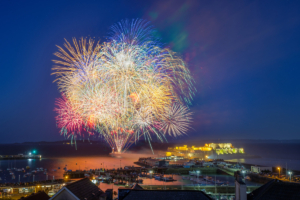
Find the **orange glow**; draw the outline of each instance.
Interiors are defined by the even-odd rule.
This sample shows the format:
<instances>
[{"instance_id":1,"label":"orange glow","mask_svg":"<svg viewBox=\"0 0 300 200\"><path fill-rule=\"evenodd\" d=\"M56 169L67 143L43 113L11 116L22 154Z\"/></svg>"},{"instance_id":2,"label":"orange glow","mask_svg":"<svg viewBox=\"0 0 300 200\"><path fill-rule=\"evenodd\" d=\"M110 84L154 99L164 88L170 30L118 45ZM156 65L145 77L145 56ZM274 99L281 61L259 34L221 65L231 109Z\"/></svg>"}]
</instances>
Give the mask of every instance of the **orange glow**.
<instances>
[{"instance_id":1,"label":"orange glow","mask_svg":"<svg viewBox=\"0 0 300 200\"><path fill-rule=\"evenodd\" d=\"M138 103L139 102L139 98L137 94L138 93L133 92L135 93L131 93L129 96L132 100L133 102Z\"/></svg>"},{"instance_id":2,"label":"orange glow","mask_svg":"<svg viewBox=\"0 0 300 200\"><path fill-rule=\"evenodd\" d=\"M92 128L94 125L94 115L90 115L89 119L88 120L88 126Z\"/></svg>"}]
</instances>

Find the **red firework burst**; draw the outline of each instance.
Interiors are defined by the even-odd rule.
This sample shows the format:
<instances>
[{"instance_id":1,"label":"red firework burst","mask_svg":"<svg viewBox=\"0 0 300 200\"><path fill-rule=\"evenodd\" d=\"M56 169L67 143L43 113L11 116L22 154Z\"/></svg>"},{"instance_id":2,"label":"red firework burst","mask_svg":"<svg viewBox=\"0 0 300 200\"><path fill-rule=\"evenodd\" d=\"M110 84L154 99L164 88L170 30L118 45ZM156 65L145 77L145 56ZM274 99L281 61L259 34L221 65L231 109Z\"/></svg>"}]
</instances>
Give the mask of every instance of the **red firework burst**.
<instances>
[{"instance_id":1,"label":"red firework burst","mask_svg":"<svg viewBox=\"0 0 300 200\"><path fill-rule=\"evenodd\" d=\"M66 97L62 94L62 98L60 98L56 99L56 103L55 104L57 107L53 110L57 112L57 114L56 119L58 128L60 128L62 134L68 135L72 134L73 135L77 134L81 135L81 133L83 129L84 122L81 116L73 107Z\"/></svg>"}]
</instances>

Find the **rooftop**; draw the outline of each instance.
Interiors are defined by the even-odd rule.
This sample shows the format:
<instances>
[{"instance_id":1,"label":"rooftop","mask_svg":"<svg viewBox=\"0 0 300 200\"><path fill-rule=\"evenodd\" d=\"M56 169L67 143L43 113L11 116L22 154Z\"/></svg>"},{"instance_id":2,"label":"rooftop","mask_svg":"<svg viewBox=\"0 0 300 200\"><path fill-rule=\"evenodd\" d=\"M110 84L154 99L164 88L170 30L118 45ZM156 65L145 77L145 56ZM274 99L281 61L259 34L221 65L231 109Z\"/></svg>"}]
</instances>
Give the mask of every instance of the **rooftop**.
<instances>
[{"instance_id":1,"label":"rooftop","mask_svg":"<svg viewBox=\"0 0 300 200\"><path fill-rule=\"evenodd\" d=\"M293 200L300 199L300 184L294 183L285 182L275 179L274 179L265 184L247 195L247 199L250 200L270 200L268 199L277 200Z\"/></svg>"},{"instance_id":2,"label":"rooftop","mask_svg":"<svg viewBox=\"0 0 300 200\"><path fill-rule=\"evenodd\" d=\"M67 185L65 187L76 196L81 200L98 200L99 198L104 192L93 183L87 178L85 178Z\"/></svg>"},{"instance_id":3,"label":"rooftop","mask_svg":"<svg viewBox=\"0 0 300 200\"><path fill-rule=\"evenodd\" d=\"M140 199L147 200L154 200L152 199L159 200L164 200L168 199L177 200L188 200L192 199L203 200L213 200L210 197L201 191L185 190L131 190L125 197L123 200L142 200Z\"/></svg>"}]
</instances>

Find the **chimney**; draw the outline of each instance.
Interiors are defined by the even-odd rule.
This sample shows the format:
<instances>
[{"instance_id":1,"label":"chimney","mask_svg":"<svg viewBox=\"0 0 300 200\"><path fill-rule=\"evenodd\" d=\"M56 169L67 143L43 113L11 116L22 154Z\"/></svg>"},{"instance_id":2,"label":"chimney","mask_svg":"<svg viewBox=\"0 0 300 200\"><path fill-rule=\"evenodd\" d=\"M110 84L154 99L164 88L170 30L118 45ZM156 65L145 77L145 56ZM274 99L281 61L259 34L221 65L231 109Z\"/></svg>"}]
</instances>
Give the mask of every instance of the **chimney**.
<instances>
[{"instance_id":1,"label":"chimney","mask_svg":"<svg viewBox=\"0 0 300 200\"><path fill-rule=\"evenodd\" d=\"M113 200L113 189L107 189L105 192L106 196L106 200Z\"/></svg>"},{"instance_id":2,"label":"chimney","mask_svg":"<svg viewBox=\"0 0 300 200\"><path fill-rule=\"evenodd\" d=\"M246 194L247 189L246 185L243 181L241 177L237 177L237 179L235 181L235 200L247 200L247 192Z\"/></svg>"}]
</instances>

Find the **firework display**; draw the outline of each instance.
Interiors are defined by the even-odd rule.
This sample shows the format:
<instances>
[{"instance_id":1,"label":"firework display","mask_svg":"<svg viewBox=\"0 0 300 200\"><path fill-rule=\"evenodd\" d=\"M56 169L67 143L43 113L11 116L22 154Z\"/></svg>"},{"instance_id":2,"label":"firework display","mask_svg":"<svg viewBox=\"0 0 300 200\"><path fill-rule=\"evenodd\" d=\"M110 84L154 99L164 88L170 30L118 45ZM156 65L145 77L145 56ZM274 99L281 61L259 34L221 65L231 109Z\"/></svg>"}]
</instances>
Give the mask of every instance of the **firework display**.
<instances>
[{"instance_id":1,"label":"firework display","mask_svg":"<svg viewBox=\"0 0 300 200\"><path fill-rule=\"evenodd\" d=\"M63 97L57 101L55 111L59 114L56 118L58 126L64 135L81 136L83 128L89 134L98 133L118 152L123 152L142 137L151 142L153 135L162 141L166 140L166 135L175 136L187 133L191 119L191 114L187 105L190 104L195 90L192 77L184 62L178 55L167 48L162 48L154 35L154 30L150 24L143 20L125 20L112 26L109 40L101 44L89 39L73 40L73 45L66 41L64 48L58 47L60 51L54 54L60 59L54 61L55 65L53 69L59 89Z\"/></svg>"}]
</instances>

